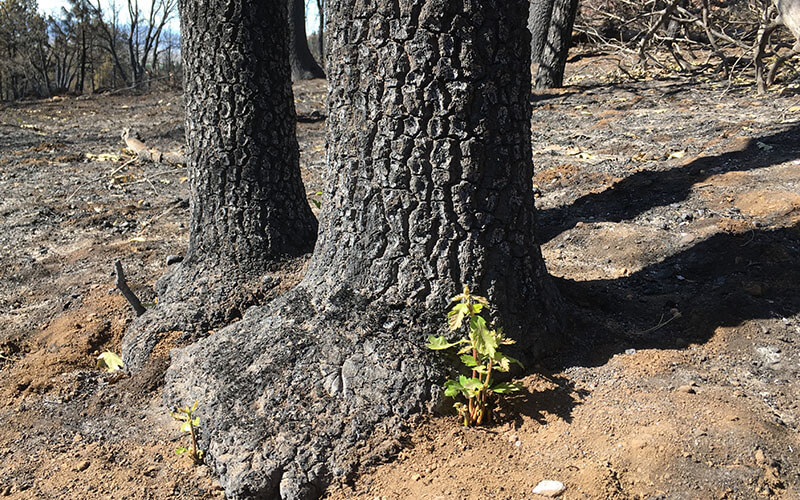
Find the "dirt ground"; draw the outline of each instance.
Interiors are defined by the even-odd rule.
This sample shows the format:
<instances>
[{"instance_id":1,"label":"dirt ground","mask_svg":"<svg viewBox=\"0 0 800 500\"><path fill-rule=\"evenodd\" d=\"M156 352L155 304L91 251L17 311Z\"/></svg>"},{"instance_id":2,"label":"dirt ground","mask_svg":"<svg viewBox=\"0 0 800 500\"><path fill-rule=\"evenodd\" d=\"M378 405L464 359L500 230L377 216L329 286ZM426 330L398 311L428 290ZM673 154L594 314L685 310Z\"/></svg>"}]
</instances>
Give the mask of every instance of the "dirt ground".
<instances>
[{"instance_id":1,"label":"dirt ground","mask_svg":"<svg viewBox=\"0 0 800 500\"><path fill-rule=\"evenodd\" d=\"M545 360L522 380L525 390L505 401L497 426L465 430L454 417L429 418L404 442L397 458L329 491L329 499L534 498L532 490L541 479L560 480L567 487L561 498L721 499L800 498L800 381L800 92L797 85L776 86L765 98L756 97L750 85L690 78L617 81L612 58L587 56L569 63L567 88L532 95L535 178L543 254L569 305L569 345ZM0 107L0 496L15 498L224 498L210 471L173 451L185 442L149 377L107 374L95 369L95 356L106 350L119 352L121 336L133 315L113 284L113 261L121 260L134 290L146 301L153 301L152 285L167 267L167 256L182 254L187 241L188 191L185 172L170 166L134 162L118 136L124 127L137 127L146 143L167 152L180 149L184 132L181 95L171 91L139 96L107 95L24 102ZM313 198L324 182L324 81L297 84L298 132L307 191Z\"/></svg>"}]
</instances>

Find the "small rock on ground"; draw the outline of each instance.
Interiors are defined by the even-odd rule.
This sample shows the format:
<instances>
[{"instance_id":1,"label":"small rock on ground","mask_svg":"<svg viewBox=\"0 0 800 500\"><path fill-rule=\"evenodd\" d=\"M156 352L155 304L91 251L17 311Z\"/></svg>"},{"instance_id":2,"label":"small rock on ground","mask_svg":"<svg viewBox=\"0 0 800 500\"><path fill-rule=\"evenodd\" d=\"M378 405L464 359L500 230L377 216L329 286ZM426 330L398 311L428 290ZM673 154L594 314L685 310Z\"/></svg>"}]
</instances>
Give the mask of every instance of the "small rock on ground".
<instances>
[{"instance_id":1,"label":"small rock on ground","mask_svg":"<svg viewBox=\"0 0 800 500\"><path fill-rule=\"evenodd\" d=\"M534 488L532 493L548 497L556 497L563 493L566 489L566 486L562 483L558 481L550 480L544 480L539 482L535 488Z\"/></svg>"}]
</instances>

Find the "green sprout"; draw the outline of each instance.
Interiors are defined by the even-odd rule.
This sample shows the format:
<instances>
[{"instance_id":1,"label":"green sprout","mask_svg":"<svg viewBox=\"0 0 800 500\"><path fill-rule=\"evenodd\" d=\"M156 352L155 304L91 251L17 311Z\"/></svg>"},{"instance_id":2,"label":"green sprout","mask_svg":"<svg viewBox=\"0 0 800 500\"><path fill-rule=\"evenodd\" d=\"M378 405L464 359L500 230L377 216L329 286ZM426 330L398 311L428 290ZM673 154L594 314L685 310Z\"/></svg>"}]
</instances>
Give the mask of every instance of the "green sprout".
<instances>
[{"instance_id":1,"label":"green sprout","mask_svg":"<svg viewBox=\"0 0 800 500\"><path fill-rule=\"evenodd\" d=\"M463 344L458 354L463 365L471 372L471 376L461 375L456 379L447 380L444 384L445 395L456 399L460 394L466 401L466 405L460 401L454 402L454 407L462 418L465 426L474 426L490 421L492 416L489 398L491 394L503 394L521 390L517 383L502 382L494 383L492 377L494 372L508 372L512 363L522 366L519 361L503 354L498 350L499 346L514 344L513 340L504 337L501 329L490 329L485 320L480 314L483 309L489 309L490 305L486 298L470 294L469 288L465 285L462 293L450 300L456 303L448 314L448 324L450 331L457 331L464 328L465 320L468 327L468 336L451 343L442 336L429 335L427 348L434 350L443 350Z\"/></svg>"},{"instance_id":2,"label":"green sprout","mask_svg":"<svg viewBox=\"0 0 800 500\"><path fill-rule=\"evenodd\" d=\"M107 351L100 354L97 358L97 368L100 369L105 370L110 373L114 372L120 369L124 368L124 364L122 360L119 356L112 352Z\"/></svg>"},{"instance_id":3,"label":"green sprout","mask_svg":"<svg viewBox=\"0 0 800 500\"><path fill-rule=\"evenodd\" d=\"M192 448L179 447L175 450L178 455L182 454L188 451L195 464L202 464L203 452L198 449L197 440L197 436L199 424L199 417L194 415L198 405L198 401L195 401L192 407L187 407L179 408L174 412L170 412L170 415L176 420L182 423L180 427L181 432L190 434L192 444Z\"/></svg>"},{"instance_id":4,"label":"green sprout","mask_svg":"<svg viewBox=\"0 0 800 500\"><path fill-rule=\"evenodd\" d=\"M310 202L318 209L320 209L322 204L321 200L316 198L322 198L320 197L324 194L320 191L310 193L307 195Z\"/></svg>"}]
</instances>

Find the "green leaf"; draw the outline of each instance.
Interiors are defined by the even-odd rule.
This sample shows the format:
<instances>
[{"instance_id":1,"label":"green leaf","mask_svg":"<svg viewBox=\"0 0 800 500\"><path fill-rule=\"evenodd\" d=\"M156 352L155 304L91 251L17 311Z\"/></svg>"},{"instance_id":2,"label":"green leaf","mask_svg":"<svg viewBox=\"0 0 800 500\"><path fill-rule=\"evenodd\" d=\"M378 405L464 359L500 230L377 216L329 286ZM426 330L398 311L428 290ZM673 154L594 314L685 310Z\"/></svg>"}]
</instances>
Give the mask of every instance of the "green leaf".
<instances>
[{"instance_id":1,"label":"green leaf","mask_svg":"<svg viewBox=\"0 0 800 500\"><path fill-rule=\"evenodd\" d=\"M185 453L187 450L188 452L187 448L181 447L177 447L175 451L178 455Z\"/></svg>"},{"instance_id":2,"label":"green leaf","mask_svg":"<svg viewBox=\"0 0 800 500\"><path fill-rule=\"evenodd\" d=\"M192 424L191 425L189 421L187 421L183 423L180 428L181 432L190 433Z\"/></svg>"},{"instance_id":3,"label":"green leaf","mask_svg":"<svg viewBox=\"0 0 800 500\"><path fill-rule=\"evenodd\" d=\"M470 337L475 347L479 354L488 356L493 359L498 345L496 335L494 331L488 329L486 322L482 317L477 315L470 318Z\"/></svg>"},{"instance_id":4,"label":"green leaf","mask_svg":"<svg viewBox=\"0 0 800 500\"><path fill-rule=\"evenodd\" d=\"M463 354L459 357L464 365L471 368L477 366L478 364L477 360L470 354Z\"/></svg>"},{"instance_id":5,"label":"green leaf","mask_svg":"<svg viewBox=\"0 0 800 500\"><path fill-rule=\"evenodd\" d=\"M459 378L459 382L462 388L462 392L468 397L473 397L477 396L480 392L483 386L482 382L477 378L471 377L467 377L462 374Z\"/></svg>"},{"instance_id":6,"label":"green leaf","mask_svg":"<svg viewBox=\"0 0 800 500\"><path fill-rule=\"evenodd\" d=\"M442 336L436 337L432 335L429 335L427 348L433 350L443 350L452 347L466 341L461 340L454 342L449 342Z\"/></svg>"},{"instance_id":7,"label":"green leaf","mask_svg":"<svg viewBox=\"0 0 800 500\"><path fill-rule=\"evenodd\" d=\"M107 351L100 354L97 359L97 365L98 369L104 369L110 373L115 371L124 367L122 359L117 355L109 351Z\"/></svg>"},{"instance_id":8,"label":"green leaf","mask_svg":"<svg viewBox=\"0 0 800 500\"><path fill-rule=\"evenodd\" d=\"M516 383L512 383L502 382L494 385L491 389L492 392L500 394L507 394L505 393L520 391L522 387Z\"/></svg>"},{"instance_id":9,"label":"green leaf","mask_svg":"<svg viewBox=\"0 0 800 500\"><path fill-rule=\"evenodd\" d=\"M462 392L463 388L459 382L454 380L447 380L444 384L445 392L445 396L450 397L455 397Z\"/></svg>"},{"instance_id":10,"label":"green leaf","mask_svg":"<svg viewBox=\"0 0 800 500\"><path fill-rule=\"evenodd\" d=\"M462 327L464 317L469 313L468 305L464 303L457 303L448 313L448 325L451 331L454 331Z\"/></svg>"}]
</instances>

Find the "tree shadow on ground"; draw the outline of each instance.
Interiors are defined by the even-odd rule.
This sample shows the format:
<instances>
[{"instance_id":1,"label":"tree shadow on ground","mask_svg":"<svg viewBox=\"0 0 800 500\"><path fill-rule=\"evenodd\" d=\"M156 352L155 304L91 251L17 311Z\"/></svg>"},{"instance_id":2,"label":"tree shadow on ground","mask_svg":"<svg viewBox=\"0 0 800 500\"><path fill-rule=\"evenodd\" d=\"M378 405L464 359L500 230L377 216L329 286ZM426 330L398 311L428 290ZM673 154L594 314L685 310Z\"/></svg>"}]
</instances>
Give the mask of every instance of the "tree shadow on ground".
<instances>
[{"instance_id":1,"label":"tree shadow on ground","mask_svg":"<svg viewBox=\"0 0 800 500\"><path fill-rule=\"evenodd\" d=\"M560 98L565 99L573 95L578 93L578 89L574 90L570 90L558 92L536 91L531 93L530 97L529 102L533 104L538 104L552 99L556 99Z\"/></svg>"},{"instance_id":2,"label":"tree shadow on ground","mask_svg":"<svg viewBox=\"0 0 800 500\"><path fill-rule=\"evenodd\" d=\"M587 394L576 389L572 381L556 373L572 366L601 366L616 354L635 349L682 349L693 343L706 343L718 327L738 325L750 319L783 318L800 312L800 224L780 229L752 231L738 234L717 234L679 253L624 278L580 282L556 278L573 321L565 344L559 353L545 360L535 370L547 380L548 387L541 390L523 391L508 398L508 418L519 425L523 415L544 424L549 413L567 422L571 422L573 412Z\"/></svg>"},{"instance_id":3,"label":"tree shadow on ground","mask_svg":"<svg viewBox=\"0 0 800 500\"><path fill-rule=\"evenodd\" d=\"M744 148L725 152L714 156L701 156L682 166L662 171L641 171L630 175L604 191L583 196L570 205L538 211L540 243L544 243L581 221L610 221L617 222L631 219L651 208L675 203L687 199L693 185L715 175L733 171L747 171L771 166L800 157L800 125L794 125L789 129L773 134L750 139ZM781 145L768 152L764 146Z\"/></svg>"},{"instance_id":4,"label":"tree shadow on ground","mask_svg":"<svg viewBox=\"0 0 800 500\"><path fill-rule=\"evenodd\" d=\"M553 415L568 423L572 422L573 416L573 411L584 397L588 395L587 391L576 388L573 382L565 376L543 370L537 374L545 380L538 384L549 386L541 389L524 387L518 392L506 394L498 409L499 422L512 422L515 428L522 426L524 422L523 417L528 417L542 425L546 425L548 414Z\"/></svg>"},{"instance_id":5,"label":"tree shadow on ground","mask_svg":"<svg viewBox=\"0 0 800 500\"><path fill-rule=\"evenodd\" d=\"M551 361L558 369L570 366L595 366L603 364L613 355L627 350L648 348L671 349L686 347L687 343L705 343L719 326L736 326L747 320L786 317L800 312L800 223L790 227L735 234L720 233L664 260L624 278L581 282L562 279L556 281L574 313L574 327L562 356Z\"/></svg>"}]
</instances>

